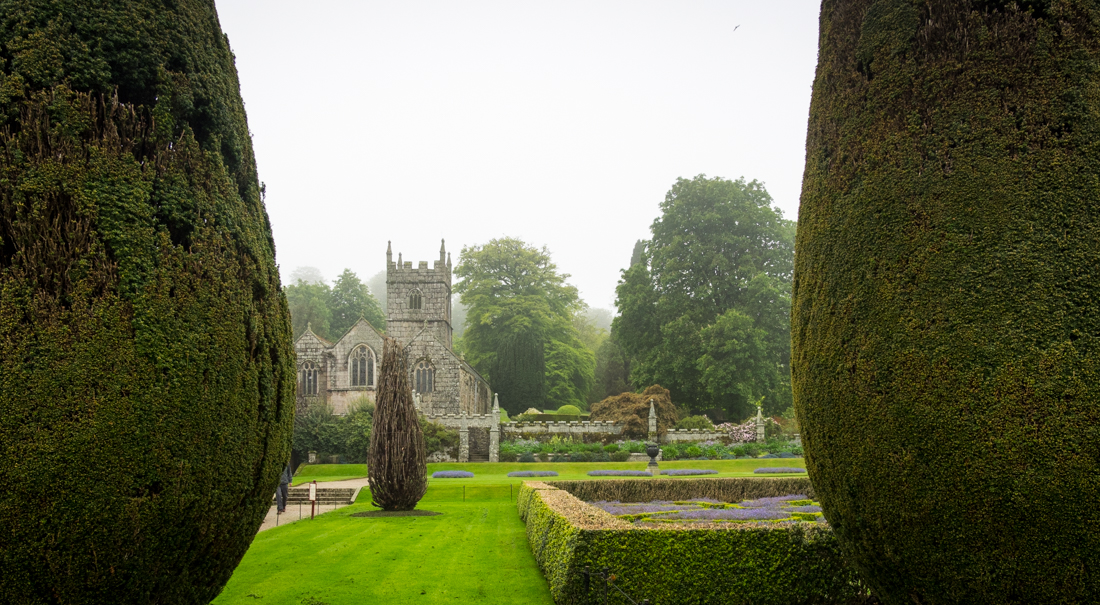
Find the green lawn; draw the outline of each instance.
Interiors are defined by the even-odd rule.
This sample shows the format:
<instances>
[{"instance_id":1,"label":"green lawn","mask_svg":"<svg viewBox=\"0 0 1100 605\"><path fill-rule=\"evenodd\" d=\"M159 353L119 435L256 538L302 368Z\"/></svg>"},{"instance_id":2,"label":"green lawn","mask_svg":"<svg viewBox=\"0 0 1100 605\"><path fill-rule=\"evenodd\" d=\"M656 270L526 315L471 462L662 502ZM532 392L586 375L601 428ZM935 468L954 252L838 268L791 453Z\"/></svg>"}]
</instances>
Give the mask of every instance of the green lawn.
<instances>
[{"instance_id":1,"label":"green lawn","mask_svg":"<svg viewBox=\"0 0 1100 605\"><path fill-rule=\"evenodd\" d=\"M524 478L508 478L506 474L513 471L534 470L549 470L559 472L559 477L551 477L546 480L592 480L609 478L587 476L587 471L608 469L621 470L645 470L645 463L631 462L555 463L433 463L428 465L428 474L442 470L466 470L474 473L476 477L468 479L447 479L429 480L430 484L501 485L514 484L518 486ZM763 467L804 467L804 460L800 458L785 459L696 460L661 462L660 469L702 469L719 471L718 475L704 475L710 477L754 476L753 469ZM315 480L321 482L363 477L367 475L366 465L345 464L341 465L309 465L301 467L295 477L294 486ZM791 476L787 475L764 475L769 476Z\"/></svg>"},{"instance_id":2,"label":"green lawn","mask_svg":"<svg viewBox=\"0 0 1100 605\"><path fill-rule=\"evenodd\" d=\"M350 513L372 509L365 489L357 504L307 520L303 520L260 533L215 604L312 605L357 605L365 603L499 603L551 605L552 601L547 584L532 555L507 485L493 487L482 485L468 493L463 503L461 489L432 486L418 508L444 513L434 517L385 518L352 518Z\"/></svg>"},{"instance_id":3,"label":"green lawn","mask_svg":"<svg viewBox=\"0 0 1100 605\"><path fill-rule=\"evenodd\" d=\"M215 604L312 605L357 605L363 603L495 603L551 605L549 588L531 553L513 501L524 478L508 478L506 473L516 470L557 470L558 479L594 479L585 474L594 469L645 469L644 463L608 463L429 463L428 474L440 470L468 470L476 474L472 479L429 479L429 490L417 508L444 513L436 517L384 518L352 518L349 514L372 509L369 490L362 490L356 504L306 520L294 522L259 534ZM803 459L680 461L662 463L661 468L701 468L721 471L717 476L753 476L752 469L765 466L803 466ZM302 467L294 483L331 481L366 476L366 465L313 465Z\"/></svg>"}]
</instances>

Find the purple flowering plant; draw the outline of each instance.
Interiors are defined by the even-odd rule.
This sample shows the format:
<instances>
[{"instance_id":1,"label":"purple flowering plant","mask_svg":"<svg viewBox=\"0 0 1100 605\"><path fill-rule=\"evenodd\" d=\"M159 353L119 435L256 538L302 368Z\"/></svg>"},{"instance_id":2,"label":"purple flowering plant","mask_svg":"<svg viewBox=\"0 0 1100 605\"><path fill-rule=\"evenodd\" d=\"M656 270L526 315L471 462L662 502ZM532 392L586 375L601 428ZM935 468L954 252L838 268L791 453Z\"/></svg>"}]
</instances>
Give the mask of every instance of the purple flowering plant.
<instances>
[{"instance_id":1,"label":"purple flowering plant","mask_svg":"<svg viewBox=\"0 0 1100 605\"><path fill-rule=\"evenodd\" d=\"M474 477L474 473L467 471L437 471L432 474L432 478L470 478Z\"/></svg>"},{"instance_id":2,"label":"purple flowering plant","mask_svg":"<svg viewBox=\"0 0 1100 605\"><path fill-rule=\"evenodd\" d=\"M626 470L594 470L588 472L587 475L592 476L645 476L647 477L652 476L650 472L646 471Z\"/></svg>"},{"instance_id":3,"label":"purple flowering plant","mask_svg":"<svg viewBox=\"0 0 1100 605\"><path fill-rule=\"evenodd\" d=\"M659 473L663 475L678 476L702 475L711 474L716 474L719 472L715 470L685 469L671 469L669 470L663 470Z\"/></svg>"},{"instance_id":4,"label":"purple flowering plant","mask_svg":"<svg viewBox=\"0 0 1100 605\"><path fill-rule=\"evenodd\" d=\"M544 477L559 476L558 472L554 471L514 471L507 474L508 477Z\"/></svg>"},{"instance_id":5,"label":"purple flowering plant","mask_svg":"<svg viewBox=\"0 0 1100 605\"><path fill-rule=\"evenodd\" d=\"M754 469L753 473L760 474L785 473L805 473L807 469L796 467L763 467Z\"/></svg>"}]
</instances>

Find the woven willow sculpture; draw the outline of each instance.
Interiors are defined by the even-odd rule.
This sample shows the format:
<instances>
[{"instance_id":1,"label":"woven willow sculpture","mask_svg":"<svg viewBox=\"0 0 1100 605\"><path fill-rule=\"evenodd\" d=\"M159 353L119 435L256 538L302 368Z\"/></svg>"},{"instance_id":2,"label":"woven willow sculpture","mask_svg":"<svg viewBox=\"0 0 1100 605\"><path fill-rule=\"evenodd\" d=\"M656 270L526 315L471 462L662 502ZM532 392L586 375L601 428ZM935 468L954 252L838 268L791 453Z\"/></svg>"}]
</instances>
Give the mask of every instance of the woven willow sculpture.
<instances>
[{"instance_id":1,"label":"woven willow sculpture","mask_svg":"<svg viewBox=\"0 0 1100 605\"><path fill-rule=\"evenodd\" d=\"M386 337L380 374L368 460L368 474L373 504L385 510L399 511L412 510L425 493L427 484L425 444L409 384L406 353L395 339Z\"/></svg>"}]
</instances>

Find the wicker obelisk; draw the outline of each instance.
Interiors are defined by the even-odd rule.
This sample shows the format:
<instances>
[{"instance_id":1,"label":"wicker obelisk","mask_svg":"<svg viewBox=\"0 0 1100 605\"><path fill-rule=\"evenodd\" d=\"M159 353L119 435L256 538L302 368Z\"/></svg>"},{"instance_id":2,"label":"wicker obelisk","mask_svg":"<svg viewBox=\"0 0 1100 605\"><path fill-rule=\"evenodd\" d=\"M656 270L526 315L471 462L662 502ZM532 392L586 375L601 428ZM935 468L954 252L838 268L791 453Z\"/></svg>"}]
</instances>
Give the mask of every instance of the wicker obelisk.
<instances>
[{"instance_id":1,"label":"wicker obelisk","mask_svg":"<svg viewBox=\"0 0 1100 605\"><path fill-rule=\"evenodd\" d=\"M368 461L368 475L373 504L385 510L398 511L413 510L426 491L427 479L425 441L418 420L409 383L406 352L394 338L384 337L384 347Z\"/></svg>"}]
</instances>

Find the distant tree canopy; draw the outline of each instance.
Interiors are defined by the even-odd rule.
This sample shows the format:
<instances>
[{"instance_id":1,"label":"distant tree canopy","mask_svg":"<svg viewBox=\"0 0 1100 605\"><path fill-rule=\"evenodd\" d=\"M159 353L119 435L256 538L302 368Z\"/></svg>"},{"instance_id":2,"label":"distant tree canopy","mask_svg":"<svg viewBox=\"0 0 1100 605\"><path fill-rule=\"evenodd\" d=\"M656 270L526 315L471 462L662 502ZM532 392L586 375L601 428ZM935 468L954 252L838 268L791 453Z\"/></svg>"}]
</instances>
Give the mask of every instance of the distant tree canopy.
<instances>
[{"instance_id":1,"label":"distant tree canopy","mask_svg":"<svg viewBox=\"0 0 1100 605\"><path fill-rule=\"evenodd\" d=\"M595 355L581 340L573 319L585 309L576 289L565 282L569 275L559 273L546 248L538 249L514 238L500 238L481 246L464 247L455 273L461 280L454 286L467 310L466 330L462 338L462 350L468 361L486 376L500 396L502 407L514 414L531 407L546 409L571 404L584 408L593 382Z\"/></svg>"},{"instance_id":2,"label":"distant tree canopy","mask_svg":"<svg viewBox=\"0 0 1100 605\"><path fill-rule=\"evenodd\" d=\"M684 408L696 413L705 411L722 420L741 420L754 412L753 402L763 395L765 412L778 415L791 404L789 314L795 224L784 219L761 184L754 181L699 177L677 180L661 205L662 215L651 224L652 239L633 250L642 257L624 272L616 291L620 315L613 323L616 340L632 361L630 372L634 384L665 384Z\"/></svg>"},{"instance_id":3,"label":"distant tree canopy","mask_svg":"<svg viewBox=\"0 0 1100 605\"><path fill-rule=\"evenodd\" d=\"M309 282L302 280L285 288L293 325L293 335L296 340L310 324L314 333L328 340L334 340L343 336L362 316L380 331L385 331L386 321L382 308L367 286L350 269L345 269L331 287L323 282ZM298 275L297 269L292 275Z\"/></svg>"}]
</instances>

